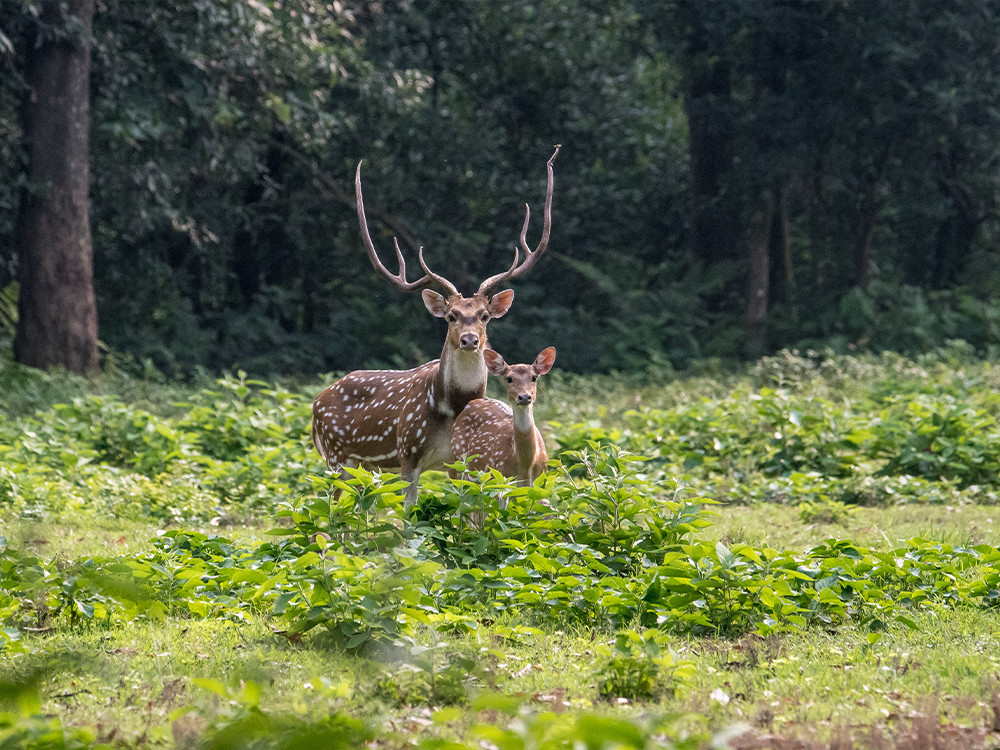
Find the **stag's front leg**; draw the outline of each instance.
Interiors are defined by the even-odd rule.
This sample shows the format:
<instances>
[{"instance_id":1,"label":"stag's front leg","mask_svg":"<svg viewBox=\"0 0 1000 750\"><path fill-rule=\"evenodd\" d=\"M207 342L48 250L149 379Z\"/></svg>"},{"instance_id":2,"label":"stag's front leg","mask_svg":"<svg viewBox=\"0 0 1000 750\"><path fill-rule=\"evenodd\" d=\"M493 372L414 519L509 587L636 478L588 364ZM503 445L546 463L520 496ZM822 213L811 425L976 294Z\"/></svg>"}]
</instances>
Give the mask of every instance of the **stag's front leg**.
<instances>
[{"instance_id":1,"label":"stag's front leg","mask_svg":"<svg viewBox=\"0 0 1000 750\"><path fill-rule=\"evenodd\" d=\"M414 465L412 466L402 466L400 472L401 478L408 483L404 498L404 509L408 510L415 504L418 498L419 480L420 472L418 466Z\"/></svg>"}]
</instances>

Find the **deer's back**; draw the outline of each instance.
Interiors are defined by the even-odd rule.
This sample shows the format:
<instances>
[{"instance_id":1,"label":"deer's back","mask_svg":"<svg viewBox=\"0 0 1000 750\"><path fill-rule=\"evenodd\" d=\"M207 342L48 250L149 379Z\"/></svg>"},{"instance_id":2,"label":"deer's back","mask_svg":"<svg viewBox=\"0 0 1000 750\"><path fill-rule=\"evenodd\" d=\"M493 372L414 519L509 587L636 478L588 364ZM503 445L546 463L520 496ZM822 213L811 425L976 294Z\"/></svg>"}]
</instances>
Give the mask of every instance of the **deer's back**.
<instances>
[{"instance_id":1,"label":"deer's back","mask_svg":"<svg viewBox=\"0 0 1000 750\"><path fill-rule=\"evenodd\" d=\"M398 468L401 462L399 441L401 434L426 430L430 407L428 403L428 388L438 369L438 359L411 370L360 370L349 373L321 392L313 403L312 441L331 467L353 460L366 466L388 469Z\"/></svg>"}]
</instances>

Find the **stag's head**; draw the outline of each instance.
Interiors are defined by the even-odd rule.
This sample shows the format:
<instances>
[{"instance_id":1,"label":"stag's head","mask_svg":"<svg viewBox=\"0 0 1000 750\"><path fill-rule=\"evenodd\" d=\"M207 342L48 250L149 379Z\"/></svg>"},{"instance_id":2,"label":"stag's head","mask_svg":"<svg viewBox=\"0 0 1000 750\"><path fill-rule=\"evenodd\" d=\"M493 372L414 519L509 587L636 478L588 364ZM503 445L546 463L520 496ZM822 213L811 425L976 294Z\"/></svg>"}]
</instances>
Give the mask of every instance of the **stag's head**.
<instances>
[{"instance_id":1,"label":"stag's head","mask_svg":"<svg viewBox=\"0 0 1000 750\"><path fill-rule=\"evenodd\" d=\"M393 239L400 272L393 276L379 260L368 230L361 188L361 163L358 164L355 183L359 224L366 251L373 266L402 291L422 290L422 296L425 306L432 315L445 319L448 324L447 343L453 350L480 353L486 348L486 325L491 319L503 316L510 308L514 294L512 290L505 290L494 294L493 290L506 282L520 277L530 270L547 248L551 226L551 206L554 181L553 163L561 146L557 146L547 163L547 188L541 241L533 251L527 245L526 236L530 218L530 208L526 205L526 212L518 246L514 251L514 260L510 268L483 281L476 292L470 297L463 296L451 281L429 269L419 248L418 258L425 275L414 281L407 281L405 262L397 241ZM444 295L426 288L435 284L444 291Z\"/></svg>"},{"instance_id":2,"label":"stag's head","mask_svg":"<svg viewBox=\"0 0 1000 750\"><path fill-rule=\"evenodd\" d=\"M424 303L429 312L436 317L444 318L448 325L447 344L454 350L476 352L484 351L486 344L486 326L491 319L502 317L509 309L515 293L511 290L505 290L496 294L491 298L477 293L468 299L457 293L446 297L426 288L422 293Z\"/></svg>"}]
</instances>

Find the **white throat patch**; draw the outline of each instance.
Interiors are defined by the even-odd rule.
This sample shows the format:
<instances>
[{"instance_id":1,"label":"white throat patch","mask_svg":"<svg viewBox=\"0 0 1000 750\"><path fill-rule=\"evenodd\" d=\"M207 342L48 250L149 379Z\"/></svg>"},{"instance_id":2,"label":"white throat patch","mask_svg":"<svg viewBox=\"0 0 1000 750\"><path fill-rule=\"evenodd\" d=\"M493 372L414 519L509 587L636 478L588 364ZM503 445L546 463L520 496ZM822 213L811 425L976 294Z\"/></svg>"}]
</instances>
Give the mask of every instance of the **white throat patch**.
<instances>
[{"instance_id":1,"label":"white throat patch","mask_svg":"<svg viewBox=\"0 0 1000 750\"><path fill-rule=\"evenodd\" d=\"M443 368L443 379L446 392L470 393L479 391L485 384L487 377L485 361L481 352L469 352L459 351L451 354L442 364Z\"/></svg>"},{"instance_id":2,"label":"white throat patch","mask_svg":"<svg viewBox=\"0 0 1000 750\"><path fill-rule=\"evenodd\" d=\"M531 404L527 406L513 408L513 418L514 426L517 431L524 432L532 430L534 426L533 417L533 408Z\"/></svg>"}]
</instances>

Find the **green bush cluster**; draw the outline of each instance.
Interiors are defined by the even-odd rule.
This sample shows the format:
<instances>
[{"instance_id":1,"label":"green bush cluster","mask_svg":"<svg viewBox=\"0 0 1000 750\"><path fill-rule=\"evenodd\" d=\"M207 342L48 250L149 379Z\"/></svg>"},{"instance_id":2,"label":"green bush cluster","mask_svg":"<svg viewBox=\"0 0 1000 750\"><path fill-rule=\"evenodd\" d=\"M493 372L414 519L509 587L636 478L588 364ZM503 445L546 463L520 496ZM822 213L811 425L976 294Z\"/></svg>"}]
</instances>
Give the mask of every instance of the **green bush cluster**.
<instances>
[{"instance_id":1,"label":"green bush cluster","mask_svg":"<svg viewBox=\"0 0 1000 750\"><path fill-rule=\"evenodd\" d=\"M840 403L818 397L797 395L783 389L762 388L758 391L737 393L721 401L708 400L673 410L653 409L629 412L625 416L630 435L624 442L630 449L687 470L759 471L767 477L812 472L837 480L861 471L881 476L911 476L934 480L952 480L962 486L1000 483L1000 422L984 405L946 393L907 393L885 398L866 398Z\"/></svg>"},{"instance_id":2,"label":"green bush cluster","mask_svg":"<svg viewBox=\"0 0 1000 750\"><path fill-rule=\"evenodd\" d=\"M112 517L139 519L153 517L176 523L204 521L234 511L239 513L312 490L309 478L318 467L308 450L309 403L304 395L240 376L219 379L214 387L204 387L189 394L189 400L172 402L153 411L127 402L115 394L83 395L18 418L0 416L0 502L24 511L51 512L76 508L100 508Z\"/></svg>"},{"instance_id":3,"label":"green bush cluster","mask_svg":"<svg viewBox=\"0 0 1000 750\"><path fill-rule=\"evenodd\" d=\"M965 548L915 539L889 552L878 552L835 539L802 553L739 544L731 547L697 540L692 533L709 523L699 498L679 498L677 487L643 482L632 472L626 488L618 472L627 458L618 449L595 446L577 458L594 473L584 480L567 473L544 488L540 499L489 474L482 480L480 496L503 490L510 496L506 509L490 508L492 522L480 530L461 521L452 531L431 530L425 522L402 523L401 487L358 469L336 499L282 511L293 526L274 530L279 539L246 548L222 537L180 530L163 533L152 552L128 558L83 558L66 567L7 549L0 553L0 609L6 625L128 621L169 611L183 616L238 618L267 613L290 639L319 626L346 649L361 649L377 644L406 645L419 629L428 627L446 632L475 630L478 622L517 612L520 624L551 627L584 626L608 631L636 624L673 633L762 634L852 622L875 634L892 622L909 623L916 606L992 606L1000 594L1000 549L987 545ZM439 484L435 492L447 506L469 492L468 479ZM336 505L355 504L365 496L375 498L364 520L337 514Z\"/></svg>"}]
</instances>

